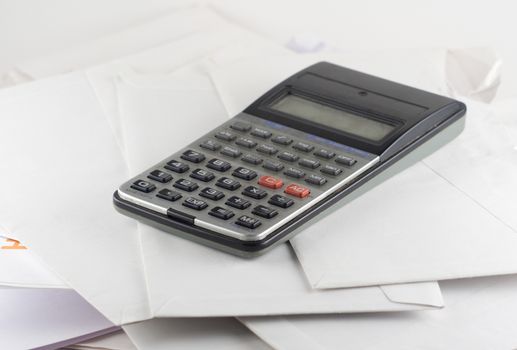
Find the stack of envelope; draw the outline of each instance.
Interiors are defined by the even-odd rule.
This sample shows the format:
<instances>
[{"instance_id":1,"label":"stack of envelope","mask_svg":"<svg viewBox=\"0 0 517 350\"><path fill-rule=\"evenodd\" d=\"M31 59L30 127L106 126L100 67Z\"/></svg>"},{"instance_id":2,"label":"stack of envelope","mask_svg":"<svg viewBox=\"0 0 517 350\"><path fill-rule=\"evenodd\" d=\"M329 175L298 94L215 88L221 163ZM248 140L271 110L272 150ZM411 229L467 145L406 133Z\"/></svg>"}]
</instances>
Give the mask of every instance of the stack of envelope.
<instances>
[{"instance_id":1,"label":"stack of envelope","mask_svg":"<svg viewBox=\"0 0 517 350\"><path fill-rule=\"evenodd\" d=\"M20 65L2 81L26 83L0 91L0 172L4 186L0 203L0 226L5 245L19 248L0 250L0 261L9 252L9 268L0 275L1 293L12 299L28 300L41 308L13 309L1 328L0 349L58 348L75 344L75 348L200 349L338 349L463 348L476 349L517 347L517 299L515 295L517 264L517 120L513 116L517 98L487 102L499 82L492 65L477 74L477 80L467 79L457 60L474 59L464 52L441 49L395 50L301 54L277 42L273 42L229 22L205 7L184 8L155 22L52 57ZM424 159L408 158L405 163L390 169L365 190L360 191L300 229L300 234L262 257L248 260L228 255L146 226L116 213L110 200L118 185L232 117L273 85L306 66L324 60L466 101L469 109L466 129L458 138ZM119 331L120 325L135 345L103 338L85 345L84 340ZM105 57L87 59L95 47L107 47L121 41L119 56L110 51ZM44 325L52 331L34 333Z\"/></svg>"}]
</instances>

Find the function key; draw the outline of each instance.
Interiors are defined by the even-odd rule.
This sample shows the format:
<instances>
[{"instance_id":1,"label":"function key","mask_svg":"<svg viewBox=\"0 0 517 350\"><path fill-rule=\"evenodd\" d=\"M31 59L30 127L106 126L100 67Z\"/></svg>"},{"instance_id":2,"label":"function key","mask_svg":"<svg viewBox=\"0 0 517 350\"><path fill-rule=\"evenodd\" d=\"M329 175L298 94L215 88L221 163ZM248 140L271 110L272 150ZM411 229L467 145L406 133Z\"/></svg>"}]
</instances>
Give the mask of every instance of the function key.
<instances>
[{"instance_id":1,"label":"function key","mask_svg":"<svg viewBox=\"0 0 517 350\"><path fill-rule=\"evenodd\" d=\"M297 143L293 145L293 148L303 152L311 152L314 148L315 147L311 145L303 142L297 142Z\"/></svg>"},{"instance_id":2,"label":"function key","mask_svg":"<svg viewBox=\"0 0 517 350\"><path fill-rule=\"evenodd\" d=\"M207 203L199 199L193 198L194 197L189 197L185 199L185 200L182 204L182 205L196 210L200 210L204 209L209 206L208 205Z\"/></svg>"},{"instance_id":3,"label":"function key","mask_svg":"<svg viewBox=\"0 0 517 350\"><path fill-rule=\"evenodd\" d=\"M236 224L252 229L253 229L261 225L261 223L259 220L249 216L245 215L243 215L237 219Z\"/></svg>"},{"instance_id":4,"label":"function key","mask_svg":"<svg viewBox=\"0 0 517 350\"><path fill-rule=\"evenodd\" d=\"M248 138L239 138L235 143L238 145L248 148L252 148L256 146L257 144L256 142Z\"/></svg>"},{"instance_id":5,"label":"function key","mask_svg":"<svg viewBox=\"0 0 517 350\"><path fill-rule=\"evenodd\" d=\"M235 148L227 146L224 146L220 153L227 156L234 158L239 157L242 153L242 152Z\"/></svg>"},{"instance_id":6,"label":"function key","mask_svg":"<svg viewBox=\"0 0 517 350\"><path fill-rule=\"evenodd\" d=\"M211 169L216 170L222 172L229 170L231 168L231 164L228 162L219 159L215 159L215 158L207 162L206 166Z\"/></svg>"},{"instance_id":7,"label":"function key","mask_svg":"<svg viewBox=\"0 0 517 350\"><path fill-rule=\"evenodd\" d=\"M210 210L208 214L215 217L225 220L227 220L232 217L234 216L234 214L231 210L221 207L217 206Z\"/></svg>"},{"instance_id":8,"label":"function key","mask_svg":"<svg viewBox=\"0 0 517 350\"><path fill-rule=\"evenodd\" d=\"M323 173L335 176L340 174L342 171L343 170L339 168L334 166L329 165L325 165L320 171Z\"/></svg>"},{"instance_id":9,"label":"function key","mask_svg":"<svg viewBox=\"0 0 517 350\"><path fill-rule=\"evenodd\" d=\"M251 125L248 123L243 122L239 121L237 121L230 125L230 129L231 128L238 131L245 132L249 131L251 129Z\"/></svg>"},{"instance_id":10,"label":"function key","mask_svg":"<svg viewBox=\"0 0 517 350\"><path fill-rule=\"evenodd\" d=\"M330 159L334 157L335 155L335 153L329 150L323 149L319 149L313 154L321 158L328 159Z\"/></svg>"},{"instance_id":11,"label":"function key","mask_svg":"<svg viewBox=\"0 0 517 350\"><path fill-rule=\"evenodd\" d=\"M207 140L200 144L201 149L202 148L207 149L212 151L216 151L220 149L221 147L222 146L218 143L212 140Z\"/></svg>"},{"instance_id":12,"label":"function key","mask_svg":"<svg viewBox=\"0 0 517 350\"><path fill-rule=\"evenodd\" d=\"M271 140L272 142L283 145L288 145L292 143L293 141L292 139L284 135L275 135Z\"/></svg>"},{"instance_id":13,"label":"function key","mask_svg":"<svg viewBox=\"0 0 517 350\"><path fill-rule=\"evenodd\" d=\"M130 187L139 191L147 193L151 192L156 189L156 186L153 184L147 181L143 180L138 180L134 182Z\"/></svg>"},{"instance_id":14,"label":"function key","mask_svg":"<svg viewBox=\"0 0 517 350\"><path fill-rule=\"evenodd\" d=\"M266 218L272 218L278 214L278 213L275 209L267 207L263 205L259 205L254 208L253 207L252 213L258 216L259 216Z\"/></svg>"},{"instance_id":15,"label":"function key","mask_svg":"<svg viewBox=\"0 0 517 350\"><path fill-rule=\"evenodd\" d=\"M279 171L283 169L284 167L284 165L282 163L268 160L266 160L263 165L263 168L274 171Z\"/></svg>"},{"instance_id":16,"label":"function key","mask_svg":"<svg viewBox=\"0 0 517 350\"><path fill-rule=\"evenodd\" d=\"M257 165L263 162L263 159L256 157L250 154L246 154L243 158L240 159L243 161L250 164Z\"/></svg>"},{"instance_id":17,"label":"function key","mask_svg":"<svg viewBox=\"0 0 517 350\"><path fill-rule=\"evenodd\" d=\"M297 163L302 166L307 168L314 169L318 168L320 165L320 164L317 160L307 159L305 158L299 161L301 162Z\"/></svg>"},{"instance_id":18,"label":"function key","mask_svg":"<svg viewBox=\"0 0 517 350\"><path fill-rule=\"evenodd\" d=\"M351 166L355 164L356 162L356 160L352 158L346 156L340 155L342 156L338 156L335 160L336 162L347 166Z\"/></svg>"},{"instance_id":19,"label":"function key","mask_svg":"<svg viewBox=\"0 0 517 350\"><path fill-rule=\"evenodd\" d=\"M236 139L236 136L230 132L228 131L220 131L215 134L215 137L221 140L228 141L228 142L232 141Z\"/></svg>"},{"instance_id":20,"label":"function key","mask_svg":"<svg viewBox=\"0 0 517 350\"><path fill-rule=\"evenodd\" d=\"M280 179L270 176L261 176L259 179L258 183L259 185L274 189L278 189L282 187L284 182Z\"/></svg>"},{"instance_id":21,"label":"function key","mask_svg":"<svg viewBox=\"0 0 517 350\"><path fill-rule=\"evenodd\" d=\"M296 197L303 198L307 197L310 193L309 189L300 185L294 184L289 184L291 185L287 186L284 192L288 194Z\"/></svg>"},{"instance_id":22,"label":"function key","mask_svg":"<svg viewBox=\"0 0 517 350\"><path fill-rule=\"evenodd\" d=\"M210 181L215 178L215 175L213 173L203 169L195 169L190 175L190 177L206 182Z\"/></svg>"},{"instance_id":23,"label":"function key","mask_svg":"<svg viewBox=\"0 0 517 350\"><path fill-rule=\"evenodd\" d=\"M209 187L205 187L199 194L202 198L203 197L213 200L219 200L223 198L224 197L224 193L215 189Z\"/></svg>"},{"instance_id":24,"label":"function key","mask_svg":"<svg viewBox=\"0 0 517 350\"><path fill-rule=\"evenodd\" d=\"M156 196L163 199L170 201L175 201L181 198L183 196L177 192L167 189L161 189Z\"/></svg>"},{"instance_id":25,"label":"function key","mask_svg":"<svg viewBox=\"0 0 517 350\"><path fill-rule=\"evenodd\" d=\"M241 185L238 181L225 177L222 177L216 182L216 186L217 186L230 190L234 190L238 189Z\"/></svg>"},{"instance_id":26,"label":"function key","mask_svg":"<svg viewBox=\"0 0 517 350\"><path fill-rule=\"evenodd\" d=\"M173 187L181 189L186 191L191 192L197 189L199 187L198 186L195 182L185 179L180 179L174 183Z\"/></svg>"},{"instance_id":27,"label":"function key","mask_svg":"<svg viewBox=\"0 0 517 350\"><path fill-rule=\"evenodd\" d=\"M293 205L294 203L295 202L291 199L284 196L278 195L274 195L269 199L268 203L282 208L287 208Z\"/></svg>"},{"instance_id":28,"label":"function key","mask_svg":"<svg viewBox=\"0 0 517 350\"><path fill-rule=\"evenodd\" d=\"M168 162L167 163L164 167L169 170L171 170L178 173L183 173L189 170L189 166L187 164L174 160L172 160Z\"/></svg>"},{"instance_id":29,"label":"function key","mask_svg":"<svg viewBox=\"0 0 517 350\"><path fill-rule=\"evenodd\" d=\"M261 199L267 196L267 192L257 187L253 186L248 186L243 190L242 194L255 199Z\"/></svg>"},{"instance_id":30,"label":"function key","mask_svg":"<svg viewBox=\"0 0 517 350\"><path fill-rule=\"evenodd\" d=\"M257 175L258 174L254 171L243 167L238 167L233 171L232 175L239 178L246 180L250 180L256 177Z\"/></svg>"},{"instance_id":31,"label":"function key","mask_svg":"<svg viewBox=\"0 0 517 350\"><path fill-rule=\"evenodd\" d=\"M239 209L244 209L248 208L251 204L250 202L244 199L240 198L236 196L232 196L227 200L225 204L232 207Z\"/></svg>"},{"instance_id":32,"label":"function key","mask_svg":"<svg viewBox=\"0 0 517 350\"><path fill-rule=\"evenodd\" d=\"M273 134L269 131L264 129L257 128L255 128L251 131L251 135L265 139L269 138Z\"/></svg>"},{"instance_id":33,"label":"function key","mask_svg":"<svg viewBox=\"0 0 517 350\"><path fill-rule=\"evenodd\" d=\"M205 158L206 157L202 154L198 152L191 150L186 150L181 156L182 159L193 162L194 163L198 163L202 162Z\"/></svg>"},{"instance_id":34,"label":"function key","mask_svg":"<svg viewBox=\"0 0 517 350\"><path fill-rule=\"evenodd\" d=\"M311 184L320 186L326 183L327 181L327 179L321 176L313 174L311 174L304 180L307 182Z\"/></svg>"},{"instance_id":35,"label":"function key","mask_svg":"<svg viewBox=\"0 0 517 350\"><path fill-rule=\"evenodd\" d=\"M290 152L284 152L286 151L282 152L277 156L279 157L277 158L281 158L280 159L292 162L296 161L300 158L295 154Z\"/></svg>"},{"instance_id":36,"label":"function key","mask_svg":"<svg viewBox=\"0 0 517 350\"><path fill-rule=\"evenodd\" d=\"M171 175L162 171L157 169L157 170L152 171L147 177L151 179L162 183L166 183L172 180L173 178Z\"/></svg>"},{"instance_id":37,"label":"function key","mask_svg":"<svg viewBox=\"0 0 517 350\"><path fill-rule=\"evenodd\" d=\"M297 178L301 178L306 175L305 174L302 170L296 168L290 167L284 171L284 174L290 177Z\"/></svg>"},{"instance_id":38,"label":"function key","mask_svg":"<svg viewBox=\"0 0 517 350\"><path fill-rule=\"evenodd\" d=\"M257 147L256 151L264 154L271 155L272 155L278 152L278 150L274 147L270 145L264 144L263 144L258 147Z\"/></svg>"}]
</instances>

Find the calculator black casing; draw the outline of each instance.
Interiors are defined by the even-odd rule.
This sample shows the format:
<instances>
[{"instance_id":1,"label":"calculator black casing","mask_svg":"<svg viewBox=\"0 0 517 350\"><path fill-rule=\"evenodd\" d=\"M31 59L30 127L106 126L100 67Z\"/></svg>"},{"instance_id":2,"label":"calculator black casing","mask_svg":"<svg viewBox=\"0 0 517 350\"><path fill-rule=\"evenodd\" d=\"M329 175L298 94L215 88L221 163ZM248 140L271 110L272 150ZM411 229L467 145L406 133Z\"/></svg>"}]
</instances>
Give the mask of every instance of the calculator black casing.
<instances>
[{"instance_id":1,"label":"calculator black casing","mask_svg":"<svg viewBox=\"0 0 517 350\"><path fill-rule=\"evenodd\" d=\"M287 240L312 219L335 204L347 202L352 198L351 193L362 188L357 194L362 192L427 155L455 137L463 129L466 106L459 101L380 78L325 62L319 62L293 75L270 90L243 111L246 113L310 133L311 129L292 118L273 111L268 107L271 100L291 91L329 102L362 114L380 116L400 116L402 121L395 134L380 142L369 142L345 135L338 135L319 130L317 135L378 155L380 159L378 163L343 187L337 190L292 219L263 239L255 241L244 241L180 221L122 199L116 191L113 196L114 205L118 211L160 229L239 256L252 257L263 253L275 245ZM390 168L391 172L384 172Z\"/></svg>"}]
</instances>

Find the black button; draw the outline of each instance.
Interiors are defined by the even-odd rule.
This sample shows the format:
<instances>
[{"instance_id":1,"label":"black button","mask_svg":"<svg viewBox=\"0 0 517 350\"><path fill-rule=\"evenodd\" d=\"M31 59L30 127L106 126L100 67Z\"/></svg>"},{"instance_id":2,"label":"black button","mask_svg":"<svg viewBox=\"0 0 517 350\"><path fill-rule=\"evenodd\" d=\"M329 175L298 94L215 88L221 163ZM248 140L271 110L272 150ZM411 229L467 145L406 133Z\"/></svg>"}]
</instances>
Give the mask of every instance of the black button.
<instances>
[{"instance_id":1,"label":"black button","mask_svg":"<svg viewBox=\"0 0 517 350\"><path fill-rule=\"evenodd\" d=\"M265 190L258 188L254 186L248 186L243 190L242 194L256 199L261 199L267 196L267 192Z\"/></svg>"},{"instance_id":2,"label":"black button","mask_svg":"<svg viewBox=\"0 0 517 350\"><path fill-rule=\"evenodd\" d=\"M246 132L250 130L251 129L251 125L247 123L239 121L238 121L234 123L229 127L231 128L242 132Z\"/></svg>"},{"instance_id":3,"label":"black button","mask_svg":"<svg viewBox=\"0 0 517 350\"><path fill-rule=\"evenodd\" d=\"M191 150L186 150L181 156L182 159L193 162L194 163L198 163L202 162L205 158L206 157L202 154L198 152Z\"/></svg>"},{"instance_id":4,"label":"black button","mask_svg":"<svg viewBox=\"0 0 517 350\"><path fill-rule=\"evenodd\" d=\"M200 144L200 147L213 151L216 151L221 148L221 145L218 143L212 140L207 140Z\"/></svg>"},{"instance_id":5,"label":"black button","mask_svg":"<svg viewBox=\"0 0 517 350\"><path fill-rule=\"evenodd\" d=\"M342 156L338 156L335 160L336 162L347 166L351 166L355 164L356 162L356 160L352 158L346 156L340 155Z\"/></svg>"},{"instance_id":6,"label":"black button","mask_svg":"<svg viewBox=\"0 0 517 350\"><path fill-rule=\"evenodd\" d=\"M256 128L251 131L251 135L262 138L266 139L270 137L272 134L270 131L258 128Z\"/></svg>"},{"instance_id":7,"label":"black button","mask_svg":"<svg viewBox=\"0 0 517 350\"><path fill-rule=\"evenodd\" d=\"M299 165L312 169L315 169L319 167L320 165L320 163L319 162L315 160L309 159L303 158L305 159L300 160Z\"/></svg>"},{"instance_id":8,"label":"black button","mask_svg":"<svg viewBox=\"0 0 517 350\"><path fill-rule=\"evenodd\" d=\"M238 145L248 148L252 148L256 146L257 144L256 142L250 139L246 138L239 138L235 143Z\"/></svg>"},{"instance_id":9,"label":"black button","mask_svg":"<svg viewBox=\"0 0 517 350\"><path fill-rule=\"evenodd\" d=\"M271 140L272 142L283 145L288 145L292 143L293 141L292 139L284 135L275 135Z\"/></svg>"},{"instance_id":10,"label":"black button","mask_svg":"<svg viewBox=\"0 0 517 350\"><path fill-rule=\"evenodd\" d=\"M179 180L175 182L173 186L180 189L190 192L191 192L197 189L198 187L198 185L196 183L189 180L183 179L179 179Z\"/></svg>"},{"instance_id":11,"label":"black button","mask_svg":"<svg viewBox=\"0 0 517 350\"><path fill-rule=\"evenodd\" d=\"M337 175L338 175L343 171L340 168L329 165L325 165L320 171L323 173L336 176Z\"/></svg>"},{"instance_id":12,"label":"black button","mask_svg":"<svg viewBox=\"0 0 517 350\"><path fill-rule=\"evenodd\" d=\"M216 206L218 207L215 207L209 211L209 215L225 220L227 220L235 215L234 214L234 213L228 209L226 209L222 207Z\"/></svg>"},{"instance_id":13,"label":"black button","mask_svg":"<svg viewBox=\"0 0 517 350\"><path fill-rule=\"evenodd\" d=\"M252 211L253 214L266 218L271 218L277 215L278 213L275 209L267 207L262 205L257 205Z\"/></svg>"},{"instance_id":14,"label":"black button","mask_svg":"<svg viewBox=\"0 0 517 350\"><path fill-rule=\"evenodd\" d=\"M263 144L258 147L257 147L256 151L264 154L271 155L272 155L278 152L278 150L274 147L270 145L264 144Z\"/></svg>"},{"instance_id":15,"label":"black button","mask_svg":"<svg viewBox=\"0 0 517 350\"><path fill-rule=\"evenodd\" d=\"M157 170L152 171L147 177L153 180L158 181L162 183L166 183L172 180L173 178L171 175L162 171L157 169Z\"/></svg>"},{"instance_id":16,"label":"black button","mask_svg":"<svg viewBox=\"0 0 517 350\"><path fill-rule=\"evenodd\" d=\"M296 168L290 167L284 171L285 176L286 175L295 178L301 178L306 174L301 170Z\"/></svg>"},{"instance_id":17,"label":"black button","mask_svg":"<svg viewBox=\"0 0 517 350\"><path fill-rule=\"evenodd\" d=\"M281 158L280 159L292 162L296 161L300 158L295 154L290 152L284 152L286 151L282 152L277 156L279 157L277 158Z\"/></svg>"},{"instance_id":18,"label":"black button","mask_svg":"<svg viewBox=\"0 0 517 350\"><path fill-rule=\"evenodd\" d=\"M327 179L321 176L313 174L311 174L304 180L307 182L311 184L317 185L319 186L325 184L327 181Z\"/></svg>"},{"instance_id":19,"label":"black button","mask_svg":"<svg viewBox=\"0 0 517 350\"><path fill-rule=\"evenodd\" d=\"M189 170L189 166L187 164L174 160L170 160L165 166L166 169L174 171L178 173L183 173Z\"/></svg>"},{"instance_id":20,"label":"black button","mask_svg":"<svg viewBox=\"0 0 517 350\"><path fill-rule=\"evenodd\" d=\"M170 201L175 201L181 198L183 196L177 192L167 189L161 189L156 196L163 199Z\"/></svg>"},{"instance_id":21,"label":"black button","mask_svg":"<svg viewBox=\"0 0 517 350\"><path fill-rule=\"evenodd\" d=\"M269 199L268 203L282 208L287 208L293 205L294 203L295 202L291 199L280 195L274 195Z\"/></svg>"},{"instance_id":22,"label":"black button","mask_svg":"<svg viewBox=\"0 0 517 350\"><path fill-rule=\"evenodd\" d=\"M202 198L203 197L213 200L219 200L223 198L224 197L224 193L222 192L209 187L205 187L199 194Z\"/></svg>"},{"instance_id":23,"label":"black button","mask_svg":"<svg viewBox=\"0 0 517 350\"><path fill-rule=\"evenodd\" d=\"M156 189L156 186L153 184L147 181L143 180L136 180L130 187L139 191L147 193L151 192Z\"/></svg>"},{"instance_id":24,"label":"black button","mask_svg":"<svg viewBox=\"0 0 517 350\"><path fill-rule=\"evenodd\" d=\"M242 185L237 181L226 177L222 177L217 181L216 186L217 186L230 190L234 190L240 187Z\"/></svg>"},{"instance_id":25,"label":"black button","mask_svg":"<svg viewBox=\"0 0 517 350\"><path fill-rule=\"evenodd\" d=\"M268 160L264 162L263 167L269 170L275 171L279 171L283 169L284 167L284 165L283 164L279 162L271 161Z\"/></svg>"},{"instance_id":26,"label":"black button","mask_svg":"<svg viewBox=\"0 0 517 350\"><path fill-rule=\"evenodd\" d=\"M300 151L305 152L311 152L314 148L315 147L311 145L303 142L298 142L292 147Z\"/></svg>"},{"instance_id":27,"label":"black button","mask_svg":"<svg viewBox=\"0 0 517 350\"><path fill-rule=\"evenodd\" d=\"M200 210L204 209L209 206L208 205L207 203L199 199L193 198L194 197L189 197L185 199L185 200L182 204L182 205L196 210Z\"/></svg>"},{"instance_id":28,"label":"black button","mask_svg":"<svg viewBox=\"0 0 517 350\"><path fill-rule=\"evenodd\" d=\"M243 167L238 167L233 171L232 175L239 178L246 180L250 180L256 177L257 175L258 174L254 171Z\"/></svg>"},{"instance_id":29,"label":"black button","mask_svg":"<svg viewBox=\"0 0 517 350\"><path fill-rule=\"evenodd\" d=\"M235 140L236 136L230 132L228 131L221 131L215 134L216 139L217 138L226 141L230 141L228 142Z\"/></svg>"},{"instance_id":30,"label":"black button","mask_svg":"<svg viewBox=\"0 0 517 350\"><path fill-rule=\"evenodd\" d=\"M243 215L237 219L236 224L249 228L253 229L261 225L261 223L259 220L249 216L245 215Z\"/></svg>"},{"instance_id":31,"label":"black button","mask_svg":"<svg viewBox=\"0 0 517 350\"><path fill-rule=\"evenodd\" d=\"M261 163L262 163L263 159L256 157L250 154L248 154L241 158L241 160L247 163L254 164L252 165L257 165Z\"/></svg>"},{"instance_id":32,"label":"black button","mask_svg":"<svg viewBox=\"0 0 517 350\"><path fill-rule=\"evenodd\" d=\"M242 152L235 148L227 146L224 146L220 153L227 156L234 158L239 157L242 153Z\"/></svg>"},{"instance_id":33,"label":"black button","mask_svg":"<svg viewBox=\"0 0 517 350\"><path fill-rule=\"evenodd\" d=\"M231 168L231 164L228 162L214 158L207 162L206 166L211 169L212 169L223 172L226 171Z\"/></svg>"},{"instance_id":34,"label":"black button","mask_svg":"<svg viewBox=\"0 0 517 350\"><path fill-rule=\"evenodd\" d=\"M323 149L319 149L313 154L315 155L322 158L326 159L330 159L334 157L335 155L335 153L329 150Z\"/></svg>"},{"instance_id":35,"label":"black button","mask_svg":"<svg viewBox=\"0 0 517 350\"><path fill-rule=\"evenodd\" d=\"M190 177L206 182L210 181L215 178L215 175L213 173L203 169L195 169L190 175Z\"/></svg>"},{"instance_id":36,"label":"black button","mask_svg":"<svg viewBox=\"0 0 517 350\"><path fill-rule=\"evenodd\" d=\"M232 196L227 200L225 204L238 209L244 209L248 208L251 204L250 202L244 199L240 198L236 196Z\"/></svg>"}]
</instances>

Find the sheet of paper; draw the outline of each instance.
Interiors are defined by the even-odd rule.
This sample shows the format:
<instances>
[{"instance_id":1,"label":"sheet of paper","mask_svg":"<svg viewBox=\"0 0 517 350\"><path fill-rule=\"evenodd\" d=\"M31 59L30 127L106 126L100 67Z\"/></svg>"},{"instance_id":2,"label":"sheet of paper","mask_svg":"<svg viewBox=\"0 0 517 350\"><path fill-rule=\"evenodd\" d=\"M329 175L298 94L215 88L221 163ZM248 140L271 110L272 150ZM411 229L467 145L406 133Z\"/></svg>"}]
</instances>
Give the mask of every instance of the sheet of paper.
<instances>
[{"instance_id":1,"label":"sheet of paper","mask_svg":"<svg viewBox=\"0 0 517 350\"><path fill-rule=\"evenodd\" d=\"M67 349L76 350L138 350L134 344L123 330L119 330L119 331L105 335L86 341L80 342L68 347ZM140 350L144 349L141 346Z\"/></svg>"}]
</instances>

